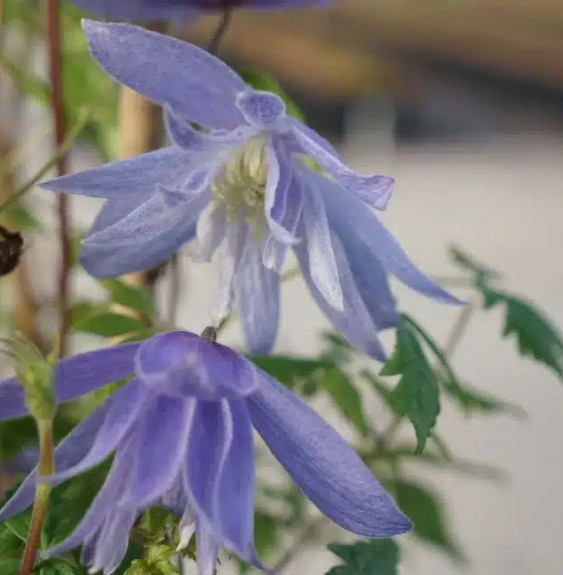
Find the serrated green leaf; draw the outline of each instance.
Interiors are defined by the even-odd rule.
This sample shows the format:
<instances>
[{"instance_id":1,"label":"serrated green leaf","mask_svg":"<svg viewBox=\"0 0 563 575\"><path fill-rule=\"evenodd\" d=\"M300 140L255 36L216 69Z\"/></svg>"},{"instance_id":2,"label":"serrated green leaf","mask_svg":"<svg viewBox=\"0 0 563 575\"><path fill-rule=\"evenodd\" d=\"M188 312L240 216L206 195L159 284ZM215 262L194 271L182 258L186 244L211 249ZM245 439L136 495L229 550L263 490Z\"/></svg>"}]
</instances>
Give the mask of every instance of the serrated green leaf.
<instances>
[{"instance_id":1,"label":"serrated green leaf","mask_svg":"<svg viewBox=\"0 0 563 575\"><path fill-rule=\"evenodd\" d=\"M85 332L105 337L113 337L136 333L146 329L146 325L138 319L132 317L109 312L103 312L81 318L76 321L72 321L72 326L75 331Z\"/></svg>"},{"instance_id":2,"label":"serrated green leaf","mask_svg":"<svg viewBox=\"0 0 563 575\"><path fill-rule=\"evenodd\" d=\"M460 384L457 380L453 381L448 378L441 379L441 386L444 392L457 403L458 406L466 413L476 412L487 413L497 413L501 412L508 413L518 417L525 417L525 411L517 405L511 404L494 396L466 385Z\"/></svg>"},{"instance_id":3,"label":"serrated green leaf","mask_svg":"<svg viewBox=\"0 0 563 575\"><path fill-rule=\"evenodd\" d=\"M400 316L397 331L397 339L395 348L391 357L386 363L380 373L382 375L399 375L400 379L393 391L392 401L399 415L407 416L412 423L417 437L417 451L421 452L424 448L427 439L436 422L440 410L438 381L429 363L417 338L410 325L404 318Z\"/></svg>"},{"instance_id":4,"label":"serrated green leaf","mask_svg":"<svg viewBox=\"0 0 563 575\"><path fill-rule=\"evenodd\" d=\"M460 562L465 560L464 556L448 527L444 514L444 507L438 495L426 487L419 484L415 484L402 479L397 479L392 482L393 491L398 505L402 512L412 521L414 535L426 542L439 548L445 552L452 558Z\"/></svg>"},{"instance_id":5,"label":"serrated green leaf","mask_svg":"<svg viewBox=\"0 0 563 575\"><path fill-rule=\"evenodd\" d=\"M477 282L481 283L489 280L501 278L500 274L491 268L477 261L459 248L454 246L450 250L451 255L454 262L461 267L473 274Z\"/></svg>"},{"instance_id":6,"label":"serrated green leaf","mask_svg":"<svg viewBox=\"0 0 563 575\"><path fill-rule=\"evenodd\" d=\"M103 287L108 291L112 302L137 311L151 320L154 316L155 311L151 295L148 290L142 287L129 285L119 279L107 279L100 282Z\"/></svg>"},{"instance_id":7,"label":"serrated green leaf","mask_svg":"<svg viewBox=\"0 0 563 575\"><path fill-rule=\"evenodd\" d=\"M331 568L326 575L397 575L400 554L398 545L391 539L381 539L355 543L349 545L335 544L329 544L327 548L344 561L345 565L339 565Z\"/></svg>"},{"instance_id":8,"label":"serrated green leaf","mask_svg":"<svg viewBox=\"0 0 563 575\"><path fill-rule=\"evenodd\" d=\"M244 81L257 90L268 91L273 93L280 97L284 102L286 106L286 113L302 121L306 121L303 113L299 107L289 96L283 89L277 80L262 72L247 69L240 72L240 74Z\"/></svg>"},{"instance_id":9,"label":"serrated green leaf","mask_svg":"<svg viewBox=\"0 0 563 575\"><path fill-rule=\"evenodd\" d=\"M504 305L506 313L503 334L505 336L515 335L520 353L525 356L531 356L537 361L548 366L563 380L563 339L555 327L536 307L524 300L513 295L499 291L483 286L481 290L484 297L484 308L488 309L498 305Z\"/></svg>"},{"instance_id":10,"label":"serrated green leaf","mask_svg":"<svg viewBox=\"0 0 563 575\"><path fill-rule=\"evenodd\" d=\"M471 411L494 412L505 411L509 411L515 414L522 415L524 411L517 407L509 404L503 401L476 390L460 382L445 354L431 336L416 321L406 314L402 314L402 318L423 338L433 352L441 367L441 371L444 375L439 377L442 389L467 413Z\"/></svg>"},{"instance_id":11,"label":"serrated green leaf","mask_svg":"<svg viewBox=\"0 0 563 575\"><path fill-rule=\"evenodd\" d=\"M368 433L368 427L363 410L361 397L358 391L349 378L344 372L336 369L328 369L321 378L322 386L326 390L333 400L343 416L365 437Z\"/></svg>"},{"instance_id":12,"label":"serrated green leaf","mask_svg":"<svg viewBox=\"0 0 563 575\"><path fill-rule=\"evenodd\" d=\"M500 305L505 307L505 324L503 332L504 336L515 335L520 353L525 356L529 356L549 367L563 380L563 338L555 326L531 303L512 294L492 288L489 282L498 275L477 263L466 254L455 248L452 252L455 262L474 274L474 286L482 293L484 300L484 308L488 309Z\"/></svg>"}]
</instances>

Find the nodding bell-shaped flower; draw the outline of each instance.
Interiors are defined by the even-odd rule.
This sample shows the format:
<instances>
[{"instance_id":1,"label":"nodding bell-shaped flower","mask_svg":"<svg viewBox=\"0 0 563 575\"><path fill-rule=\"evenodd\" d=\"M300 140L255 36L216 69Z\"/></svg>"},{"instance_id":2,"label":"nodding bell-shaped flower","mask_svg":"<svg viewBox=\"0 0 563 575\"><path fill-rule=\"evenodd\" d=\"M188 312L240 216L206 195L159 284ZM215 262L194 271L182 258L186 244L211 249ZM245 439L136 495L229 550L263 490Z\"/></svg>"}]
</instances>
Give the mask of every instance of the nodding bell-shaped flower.
<instances>
[{"instance_id":1,"label":"nodding bell-shaped flower","mask_svg":"<svg viewBox=\"0 0 563 575\"><path fill-rule=\"evenodd\" d=\"M72 0L72 2L87 12L108 18L144 20L166 20L196 15L196 13L236 8L246 8L272 10L278 10L288 8L296 8L308 5L322 5L327 4L333 0Z\"/></svg>"},{"instance_id":2,"label":"nodding bell-shaped flower","mask_svg":"<svg viewBox=\"0 0 563 575\"><path fill-rule=\"evenodd\" d=\"M279 274L290 248L295 253L313 298L339 331L359 349L380 360L385 358L377 333L397 324L397 311L388 283L388 274L394 275L409 287L440 302L460 303L415 267L395 239L380 222L373 209L384 209L391 194L393 179L378 175L364 176L351 171L328 142L296 118L287 115L284 102L273 93L254 90L221 60L188 43L126 24L104 24L85 20L83 26L94 59L120 82L165 106L168 131L173 143L167 148L42 183L43 189L104 198L108 200L82 243L81 260L88 272L97 277L115 276L152 266L164 260L189 241L196 246L199 259L209 261L215 253L220 262L218 289L213 302L212 317L216 323L228 315L235 300L247 347L253 354L268 353L274 344L279 322ZM314 162L324 173L307 167ZM194 130L193 122L205 129Z\"/></svg>"},{"instance_id":3,"label":"nodding bell-shaped flower","mask_svg":"<svg viewBox=\"0 0 563 575\"><path fill-rule=\"evenodd\" d=\"M195 529L199 575L212 575L220 545L250 563L261 568L253 543L253 503L255 474L252 427L260 434L267 446L308 498L328 517L347 530L370 537L388 537L408 531L410 524L358 456L333 429L291 392L234 351L209 339L184 331L163 333L141 343L124 344L63 359L55 366L55 391L58 401L68 400L131 374L132 378L89 415L60 443L55 452L55 474L48 479L55 485L90 468L114 453L113 464L104 484L76 529L63 541L45 553L50 557L82 545L81 561L94 572L101 570L108 575L119 566L127 550L129 532L137 518L147 507L159 503L179 512L181 544L186 545ZM27 414L21 389L15 379L0 381L0 420ZM22 511L33 502L37 471L32 472L0 511L0 522Z\"/></svg>"}]
</instances>

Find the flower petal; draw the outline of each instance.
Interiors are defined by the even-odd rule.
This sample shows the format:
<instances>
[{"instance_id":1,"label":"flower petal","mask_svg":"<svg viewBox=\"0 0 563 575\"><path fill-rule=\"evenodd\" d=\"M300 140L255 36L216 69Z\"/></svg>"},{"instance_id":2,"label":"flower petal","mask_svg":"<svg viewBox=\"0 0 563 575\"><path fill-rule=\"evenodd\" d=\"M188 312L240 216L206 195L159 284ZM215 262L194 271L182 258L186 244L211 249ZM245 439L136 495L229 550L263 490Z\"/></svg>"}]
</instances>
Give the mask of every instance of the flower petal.
<instances>
[{"instance_id":1,"label":"flower petal","mask_svg":"<svg viewBox=\"0 0 563 575\"><path fill-rule=\"evenodd\" d=\"M202 521L198 521L196 531L196 549L197 571L197 575L214 575L218 553L218 545L210 529Z\"/></svg>"},{"instance_id":2,"label":"flower petal","mask_svg":"<svg viewBox=\"0 0 563 575\"><path fill-rule=\"evenodd\" d=\"M171 488L185 458L187 443L194 403L182 398L163 395L156 395L147 406L142 418L134 432L139 435L140 452L138 457L133 461L126 489L119 503L129 509L142 508L155 501Z\"/></svg>"},{"instance_id":3,"label":"flower petal","mask_svg":"<svg viewBox=\"0 0 563 575\"><path fill-rule=\"evenodd\" d=\"M147 391L139 381L134 379L122 387L105 401L110 404L107 414L93 438L92 446L82 459L74 465L63 470L56 469L54 474L49 477L49 481L58 483L72 476L80 474L103 461L117 447L136 420L147 398Z\"/></svg>"},{"instance_id":4,"label":"flower petal","mask_svg":"<svg viewBox=\"0 0 563 575\"><path fill-rule=\"evenodd\" d=\"M211 203L202 213L198 220L196 230L197 246L193 247L199 261L210 262L215 252L224 239L226 232L228 223L227 216L227 211L224 204Z\"/></svg>"},{"instance_id":5,"label":"flower petal","mask_svg":"<svg viewBox=\"0 0 563 575\"><path fill-rule=\"evenodd\" d=\"M411 527L410 523L397 509L393 502L358 456L336 432L314 412L283 386L262 372L262 385L246 401L253 424L272 452L307 496L322 512L339 525L357 534L375 537L388 537L405 532Z\"/></svg>"},{"instance_id":6,"label":"flower petal","mask_svg":"<svg viewBox=\"0 0 563 575\"><path fill-rule=\"evenodd\" d=\"M239 146L246 140L256 134L256 130L245 125L241 126L237 126L234 130L215 130L211 132L206 132L194 129L190 123L169 108L165 111L165 121L168 134L173 142L178 146L191 153L198 152L206 152L211 159L211 154L215 155L228 152L231 148Z\"/></svg>"},{"instance_id":7,"label":"flower petal","mask_svg":"<svg viewBox=\"0 0 563 575\"><path fill-rule=\"evenodd\" d=\"M167 191L163 189L159 189L142 204L114 224L94 233L89 233L83 241L83 244L97 244L118 243L128 245L151 240L162 233L163 223L168 222L180 213L184 212L191 208L194 198L185 198L180 194Z\"/></svg>"},{"instance_id":8,"label":"flower petal","mask_svg":"<svg viewBox=\"0 0 563 575\"><path fill-rule=\"evenodd\" d=\"M332 245L339 262L339 272L343 295L343 310L337 310L328 303L311 276L310 263L307 252L302 246L295 247L295 253L299 261L303 276L316 303L341 334L357 348L376 359L382 361L386 360L386 355L378 338L378 331L390 325L378 326L375 322L371 312L366 306L353 276L345 253L337 237L332 236ZM380 267L376 260L365 267ZM385 307L388 302L384 300L380 304ZM379 295L385 296L385 291L380 291ZM386 313L382 319L389 320ZM379 294L373 294L374 298Z\"/></svg>"},{"instance_id":9,"label":"flower petal","mask_svg":"<svg viewBox=\"0 0 563 575\"><path fill-rule=\"evenodd\" d=\"M240 399L252 392L256 385L256 371L253 364L227 347L197 337L189 332L176 331L163 333L143 342L137 357L136 372L143 382L159 393L166 393L187 398L194 397L201 400L216 401L225 398Z\"/></svg>"},{"instance_id":10,"label":"flower petal","mask_svg":"<svg viewBox=\"0 0 563 575\"><path fill-rule=\"evenodd\" d=\"M136 510L115 510L108 516L97 538L95 546L95 553L88 572L94 573L103 570L104 575L108 575L114 572L122 562L126 555L129 542L129 534L137 517L140 513Z\"/></svg>"},{"instance_id":11,"label":"flower petal","mask_svg":"<svg viewBox=\"0 0 563 575\"><path fill-rule=\"evenodd\" d=\"M55 395L58 403L68 401L132 374L134 365L134 358L140 343L130 343L79 354L60 360L55 367ZM26 415L28 411L24 402L24 393L16 378L0 381L0 420L9 419Z\"/></svg>"},{"instance_id":12,"label":"flower petal","mask_svg":"<svg viewBox=\"0 0 563 575\"><path fill-rule=\"evenodd\" d=\"M190 435L185 474L186 488L190 494L202 523L212 530L214 538L227 548L235 551L242 559L251 557L253 530L254 462L252 446L252 433L248 413L244 404L239 401L223 402L198 402Z\"/></svg>"},{"instance_id":13,"label":"flower petal","mask_svg":"<svg viewBox=\"0 0 563 575\"><path fill-rule=\"evenodd\" d=\"M303 206L303 227L306 237L305 243L308 257L310 275L315 285L323 296L327 303L337 310L343 310L343 296L338 269L338 265L332 245L330 229L322 198L317 188L308 185L304 191Z\"/></svg>"},{"instance_id":14,"label":"flower petal","mask_svg":"<svg viewBox=\"0 0 563 575\"><path fill-rule=\"evenodd\" d=\"M186 115L189 119L202 125L216 128L231 129L245 122L235 103L236 95L245 89L246 85L238 75L220 60L200 48L171 37L126 24L104 24L89 20L83 20L83 29L88 40L91 54L104 69L120 82L160 104L167 104L174 110Z\"/></svg>"},{"instance_id":15,"label":"flower petal","mask_svg":"<svg viewBox=\"0 0 563 575\"><path fill-rule=\"evenodd\" d=\"M336 156L328 151L307 133L298 127L294 127L293 134L297 142L301 147L303 152L315 159L343 188L364 202L378 209L384 210L392 193L393 179L386 176L377 175L365 176L356 173L350 169Z\"/></svg>"},{"instance_id":16,"label":"flower petal","mask_svg":"<svg viewBox=\"0 0 563 575\"><path fill-rule=\"evenodd\" d=\"M379 261L387 273L394 275L401 281L412 289L437 301L450 304L462 304L462 301L448 293L416 267L410 260L400 245L387 229L383 226L374 212L366 208L357 198L351 197L338 186L319 175L309 170L303 170L301 175L313 185L323 190L322 195L331 226L335 229L344 244L348 243L347 236L354 235L363 242L374 258ZM349 222L354 222L352 227Z\"/></svg>"},{"instance_id":17,"label":"flower petal","mask_svg":"<svg viewBox=\"0 0 563 575\"><path fill-rule=\"evenodd\" d=\"M299 178L293 177L284 197L280 201L279 214L277 213L271 217L277 220L280 224L292 237L296 237L296 233L299 221L301 217L303 204L303 187ZM282 243L271 234L268 238L265 244L263 254L263 262L266 267L280 273L289 247L287 243Z\"/></svg>"},{"instance_id":18,"label":"flower petal","mask_svg":"<svg viewBox=\"0 0 563 575\"><path fill-rule=\"evenodd\" d=\"M268 166L268 173L265 192L265 211L268 224L273 236L282 243L291 244L299 243L300 240L283 225L283 217L286 210L286 205L288 190L292 181L292 171L290 162L283 155L278 153L280 150L279 146L275 146L270 142L266 147L267 160Z\"/></svg>"},{"instance_id":19,"label":"flower petal","mask_svg":"<svg viewBox=\"0 0 563 575\"><path fill-rule=\"evenodd\" d=\"M250 125L260 129L266 129L271 127L285 118L285 105L282 99L270 92L249 89L238 95L236 101L236 106L240 110L246 121Z\"/></svg>"},{"instance_id":20,"label":"flower petal","mask_svg":"<svg viewBox=\"0 0 563 575\"><path fill-rule=\"evenodd\" d=\"M148 194L140 194L137 196L131 195L118 198L112 198L106 201L97 215L87 235L92 236L103 230L112 226L127 216L132 212L136 210L147 201L154 193Z\"/></svg>"},{"instance_id":21,"label":"flower petal","mask_svg":"<svg viewBox=\"0 0 563 575\"><path fill-rule=\"evenodd\" d=\"M220 526L221 539L224 546L237 552L241 558L248 560L254 555L253 538L254 511L253 507L255 470L254 461L252 428L247 408L243 401L230 401L228 405L233 426L233 439L224 462L222 470L217 482L215 509L215 516L216 524Z\"/></svg>"},{"instance_id":22,"label":"flower petal","mask_svg":"<svg viewBox=\"0 0 563 575\"><path fill-rule=\"evenodd\" d=\"M154 193L158 185L181 189L182 185L191 169L199 163L200 157L195 157L176 147L168 147L161 150L140 155L127 159L114 162L65 176L41 182L39 186L44 189L60 193L76 194L104 198L122 198L126 196L136 196Z\"/></svg>"},{"instance_id":23,"label":"flower petal","mask_svg":"<svg viewBox=\"0 0 563 575\"><path fill-rule=\"evenodd\" d=\"M110 403L106 402L95 409L91 414L81 421L59 445L55 450L55 469L64 470L74 466L83 459L91 447L99 428L103 423L110 408ZM0 510L0 521L16 515L28 507L34 500L36 488L37 469L34 469L24 480L9 501ZM61 481L50 481L53 485L57 485Z\"/></svg>"},{"instance_id":24,"label":"flower petal","mask_svg":"<svg viewBox=\"0 0 563 575\"><path fill-rule=\"evenodd\" d=\"M195 506L197 515L202 517L215 533L219 530L215 515L217 486L233 439L233 424L227 399L217 402L197 402L194 410L191 430L189 435L187 456L185 460L186 466L184 472L185 489L190 495L190 499Z\"/></svg>"},{"instance_id":25,"label":"flower petal","mask_svg":"<svg viewBox=\"0 0 563 575\"><path fill-rule=\"evenodd\" d=\"M192 239L195 235L197 219L209 200L207 193L203 193L188 201L184 202L173 208L161 195L153 198L141 206L135 211L108 228L84 239L82 244L81 261L88 272L95 277L112 277L154 266L169 257L184 244Z\"/></svg>"},{"instance_id":26,"label":"flower petal","mask_svg":"<svg viewBox=\"0 0 563 575\"><path fill-rule=\"evenodd\" d=\"M273 347L277 335L279 322L279 286L280 280L278 274L265 267L262 260L263 242L258 244L248 243L235 278L235 293L245 344L250 353L263 355L269 353Z\"/></svg>"},{"instance_id":27,"label":"flower petal","mask_svg":"<svg viewBox=\"0 0 563 575\"><path fill-rule=\"evenodd\" d=\"M46 557L60 555L77 547L84 541L94 535L99 528L103 526L109 514L115 511L115 507L119 497L126 485L130 469L135 458L139 457L138 446L130 439L118 449L109 473L102 487L98 492L94 500L88 509L85 515L71 534L61 542L41 554Z\"/></svg>"},{"instance_id":28,"label":"flower petal","mask_svg":"<svg viewBox=\"0 0 563 575\"><path fill-rule=\"evenodd\" d=\"M250 230L241 211L236 214L236 219L227 227L226 236L220 248L219 273L218 285L217 290L213 298L211 313L214 322L218 324L229 315L232 307L234 281L241 258L247 243L253 241Z\"/></svg>"}]
</instances>

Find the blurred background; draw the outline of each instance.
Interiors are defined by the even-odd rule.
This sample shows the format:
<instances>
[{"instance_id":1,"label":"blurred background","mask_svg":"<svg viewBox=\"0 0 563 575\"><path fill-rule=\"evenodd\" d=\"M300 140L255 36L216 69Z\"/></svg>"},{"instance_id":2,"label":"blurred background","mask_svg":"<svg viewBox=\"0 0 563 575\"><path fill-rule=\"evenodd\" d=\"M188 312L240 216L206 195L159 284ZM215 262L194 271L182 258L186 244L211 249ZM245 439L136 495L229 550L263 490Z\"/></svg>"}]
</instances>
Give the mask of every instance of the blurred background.
<instances>
[{"instance_id":1,"label":"blurred background","mask_svg":"<svg viewBox=\"0 0 563 575\"><path fill-rule=\"evenodd\" d=\"M533 300L556 326L563 323L563 2L555 0L339 0L325 10L311 9L278 14L241 11L235 16L221 45L221 56L238 68L258 68L274 76L304 111L310 125L332 140L353 168L392 175L396 180L395 195L382 219L421 268L434 276L449 277L455 274L447 250L454 243L503 274L503 287ZM472 384L522 407L526 416L466 417L445 401L437 428L457 455L498 467L504 475L477 479L445 470L413 468L412 476L445 499L439 522L452 529L456 544L435 533L423 541L410 535L405 540L401 573L417 575L560 573L563 568L562 422L563 392L554 373L515 354L514 343L501 338L502 312L475 313L453 357L453 365ZM25 255L26 267L2 283L2 307L25 306L25 299L52 301L55 287L52 265L56 247L52 231L54 197L35 190L28 201L43 214L44 231L35 238ZM313 355L320 347L319 332L328 327L299 278L284 284L282 324L276 352ZM6 157L25 142L44 140L49 134L49 115L38 103L20 97L17 76L2 73L0 127ZM198 332L208 323L207 306L216 275L214 270L180 259L183 291L177 323ZM414 315L443 344L460 311L431 303L396 284L400 308ZM315 546L306 546L306 553L286 568L289 575L307 572L322 573L335 559ZM187 27L176 21L173 32L204 46L219 23L210 15ZM26 180L50 155L35 143L34 151L14 173L15 179ZM100 205L93 200L72 201L76 227L86 229ZM100 296L101 287L83 274L73 279L77 297ZM73 170L99 161L99 154L84 144L72 153ZM38 330L49 333L55 317L46 309L32 321ZM39 76L46 68L40 45L26 60ZM4 45L21 52L26 39L12 29ZM232 324L225 333L226 343L241 344L238 326ZM161 307L165 308L170 278L164 278L158 292ZM93 346L91 336L76 336L73 349ZM370 418L384 417L381 406L365 406ZM462 288L451 287L456 295L474 297ZM393 334L386 334L385 345L392 351ZM333 541L337 532L328 530L322 537ZM345 434L347 426L334 420ZM21 286L32 286L28 295Z\"/></svg>"}]
</instances>

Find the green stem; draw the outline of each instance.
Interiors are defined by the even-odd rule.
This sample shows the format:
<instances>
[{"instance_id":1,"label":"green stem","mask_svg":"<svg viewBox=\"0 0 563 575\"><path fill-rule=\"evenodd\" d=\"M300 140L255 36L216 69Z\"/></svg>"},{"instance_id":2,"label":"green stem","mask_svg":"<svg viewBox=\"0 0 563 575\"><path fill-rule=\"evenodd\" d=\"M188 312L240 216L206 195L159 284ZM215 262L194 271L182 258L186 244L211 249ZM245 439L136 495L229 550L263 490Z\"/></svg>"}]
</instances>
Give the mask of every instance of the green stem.
<instances>
[{"instance_id":1,"label":"green stem","mask_svg":"<svg viewBox=\"0 0 563 575\"><path fill-rule=\"evenodd\" d=\"M37 420L37 424L39 437L39 448L38 479L30 526L22 558L20 569L17 575L29 575L32 573L39 544L43 525L46 514L51 487L50 483L42 482L40 478L47 475L51 475L54 470L54 444L52 420Z\"/></svg>"}]
</instances>

